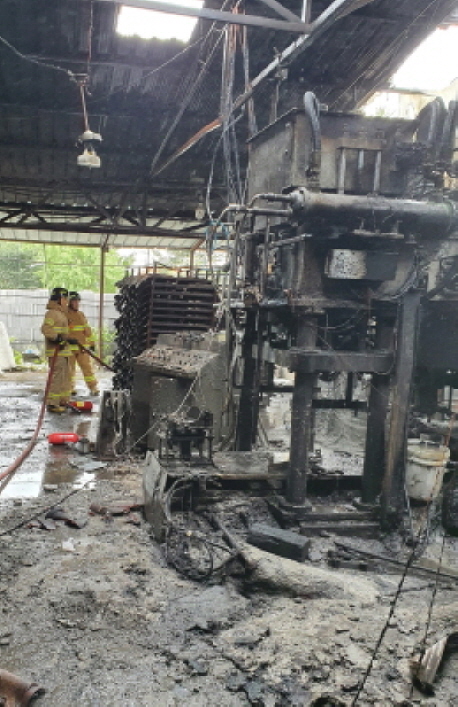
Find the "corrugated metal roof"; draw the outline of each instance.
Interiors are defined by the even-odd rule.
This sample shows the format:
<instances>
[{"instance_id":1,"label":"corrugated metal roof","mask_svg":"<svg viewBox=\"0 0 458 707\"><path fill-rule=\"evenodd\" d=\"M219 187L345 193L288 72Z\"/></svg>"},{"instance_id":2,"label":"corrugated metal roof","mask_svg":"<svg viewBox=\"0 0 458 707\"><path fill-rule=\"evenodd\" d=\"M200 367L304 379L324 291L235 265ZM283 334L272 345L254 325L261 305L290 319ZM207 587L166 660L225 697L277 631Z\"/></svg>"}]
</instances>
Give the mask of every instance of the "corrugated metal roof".
<instances>
[{"instance_id":1,"label":"corrugated metal roof","mask_svg":"<svg viewBox=\"0 0 458 707\"><path fill-rule=\"evenodd\" d=\"M28 243L38 243L73 246L105 247L116 248L156 248L181 250L186 249L194 249L200 245L204 236L193 235L186 238L149 236L138 234L113 234L108 236L97 234L82 233L77 231L68 232L60 231L17 229L0 229L0 241L12 241Z\"/></svg>"}]
</instances>

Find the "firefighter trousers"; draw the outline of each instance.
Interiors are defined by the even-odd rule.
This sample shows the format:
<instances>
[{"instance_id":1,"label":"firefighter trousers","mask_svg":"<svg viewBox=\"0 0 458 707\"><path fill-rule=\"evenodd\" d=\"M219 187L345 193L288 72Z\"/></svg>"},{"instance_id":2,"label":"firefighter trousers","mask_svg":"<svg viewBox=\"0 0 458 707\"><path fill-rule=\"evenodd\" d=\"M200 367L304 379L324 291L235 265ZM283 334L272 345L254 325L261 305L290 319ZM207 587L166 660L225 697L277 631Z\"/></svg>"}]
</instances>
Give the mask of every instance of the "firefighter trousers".
<instances>
[{"instance_id":1,"label":"firefighter trousers","mask_svg":"<svg viewBox=\"0 0 458 707\"><path fill-rule=\"evenodd\" d=\"M46 402L49 405L53 405L57 406L62 405L66 405L70 397L71 391L70 370L69 363L70 357L58 355L55 360L54 369ZM48 365L51 367L52 357L48 357Z\"/></svg>"},{"instance_id":2,"label":"firefighter trousers","mask_svg":"<svg viewBox=\"0 0 458 707\"><path fill-rule=\"evenodd\" d=\"M75 390L76 368L77 363L83 374L84 380L90 391L97 391L98 383L93 370L91 358L85 351L79 351L74 353L70 358L70 367L71 391Z\"/></svg>"}]
</instances>

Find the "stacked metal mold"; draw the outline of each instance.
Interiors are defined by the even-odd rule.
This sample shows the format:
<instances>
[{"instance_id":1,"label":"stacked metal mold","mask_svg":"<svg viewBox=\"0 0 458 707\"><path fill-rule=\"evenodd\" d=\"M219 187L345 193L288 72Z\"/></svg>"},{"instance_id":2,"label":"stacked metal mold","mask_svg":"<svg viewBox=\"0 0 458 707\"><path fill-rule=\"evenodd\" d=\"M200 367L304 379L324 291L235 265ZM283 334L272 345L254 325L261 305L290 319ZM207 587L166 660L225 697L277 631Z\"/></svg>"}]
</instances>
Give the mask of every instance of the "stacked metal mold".
<instances>
[{"instance_id":1,"label":"stacked metal mold","mask_svg":"<svg viewBox=\"0 0 458 707\"><path fill-rule=\"evenodd\" d=\"M146 281L131 277L123 280L120 284L120 292L115 297L116 310L121 314L114 322L117 334L115 339L116 347L113 360L113 366L115 373L113 380L113 387L118 390L131 389L133 377L132 369L129 363L132 358L142 352L146 347L145 337L146 333L146 324L148 312L148 302L145 294L148 288Z\"/></svg>"},{"instance_id":2,"label":"stacked metal mold","mask_svg":"<svg viewBox=\"0 0 458 707\"><path fill-rule=\"evenodd\" d=\"M113 361L115 372L113 383L115 389L132 389L133 375L131 360L146 349L154 346L160 334L174 333L178 331L201 332L208 331L214 324L214 305L217 299L216 291L212 283L205 279L186 277L174 277L156 274L128 277L119 283L120 291L115 297L115 304L120 315L115 322L116 332L116 348Z\"/></svg>"}]
</instances>

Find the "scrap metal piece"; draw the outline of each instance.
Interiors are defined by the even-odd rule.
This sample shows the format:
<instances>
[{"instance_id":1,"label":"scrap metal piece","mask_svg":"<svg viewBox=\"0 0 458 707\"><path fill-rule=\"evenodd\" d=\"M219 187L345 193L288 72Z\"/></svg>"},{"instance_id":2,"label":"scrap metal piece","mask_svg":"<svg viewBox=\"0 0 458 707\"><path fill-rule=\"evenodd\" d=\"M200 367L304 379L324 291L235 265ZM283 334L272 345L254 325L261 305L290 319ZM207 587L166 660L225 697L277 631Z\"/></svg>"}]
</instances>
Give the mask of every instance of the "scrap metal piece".
<instances>
[{"instance_id":1,"label":"scrap metal piece","mask_svg":"<svg viewBox=\"0 0 458 707\"><path fill-rule=\"evenodd\" d=\"M144 507L145 517L151 526L153 535L156 541L163 542L165 538L167 522L165 504L165 491L167 480L167 470L163 468L154 452L148 452L146 456L143 480L144 502Z\"/></svg>"},{"instance_id":2,"label":"scrap metal piece","mask_svg":"<svg viewBox=\"0 0 458 707\"><path fill-rule=\"evenodd\" d=\"M23 680L17 676L5 670L0 669L0 704L4 707L26 707L30 704L31 700L45 693L45 690L35 683L30 683Z\"/></svg>"},{"instance_id":3,"label":"scrap metal piece","mask_svg":"<svg viewBox=\"0 0 458 707\"><path fill-rule=\"evenodd\" d=\"M134 511L143 510L143 503L137 503L127 502L123 503L119 503L103 505L95 503L90 504L90 511L92 514L106 516L104 515L118 516L127 515Z\"/></svg>"},{"instance_id":4,"label":"scrap metal piece","mask_svg":"<svg viewBox=\"0 0 458 707\"><path fill-rule=\"evenodd\" d=\"M263 523L255 523L251 525L248 536L248 542L265 551L284 557L301 562L308 558L310 547L310 540L292 531L273 527Z\"/></svg>"},{"instance_id":5,"label":"scrap metal piece","mask_svg":"<svg viewBox=\"0 0 458 707\"><path fill-rule=\"evenodd\" d=\"M63 521L68 526L73 528L80 529L86 525L86 521L80 521L73 518L68 515L68 513L61 508L57 507L49 510L46 514L45 517L46 522L53 521ZM40 518L40 521L44 526L45 522ZM54 528L50 529L54 529L58 526L54 523Z\"/></svg>"},{"instance_id":6,"label":"scrap metal piece","mask_svg":"<svg viewBox=\"0 0 458 707\"><path fill-rule=\"evenodd\" d=\"M446 653L450 653L458 650L458 632L454 632L436 642L422 655L418 654L413 657L411 661L411 668L414 682L419 689L428 694L434 693L433 685L438 670L441 665Z\"/></svg>"}]
</instances>

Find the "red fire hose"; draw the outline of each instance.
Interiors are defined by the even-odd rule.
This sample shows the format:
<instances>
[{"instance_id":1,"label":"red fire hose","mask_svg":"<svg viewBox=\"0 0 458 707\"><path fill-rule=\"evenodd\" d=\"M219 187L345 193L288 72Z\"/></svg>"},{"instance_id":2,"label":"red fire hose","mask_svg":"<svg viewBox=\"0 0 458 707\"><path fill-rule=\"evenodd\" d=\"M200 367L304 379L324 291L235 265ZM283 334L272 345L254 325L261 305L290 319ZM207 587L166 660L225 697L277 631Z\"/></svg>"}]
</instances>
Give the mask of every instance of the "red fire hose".
<instances>
[{"instance_id":1,"label":"red fire hose","mask_svg":"<svg viewBox=\"0 0 458 707\"><path fill-rule=\"evenodd\" d=\"M0 473L0 481L4 481L0 486L0 492L6 487L7 483L11 480L12 476L32 451L36 443L42 425L47 402L47 398L53 375L56 361L59 350L59 347L57 346L51 359L49 369L43 400L38 418L36 427L30 441L27 446L16 460L4 471Z\"/></svg>"}]
</instances>

